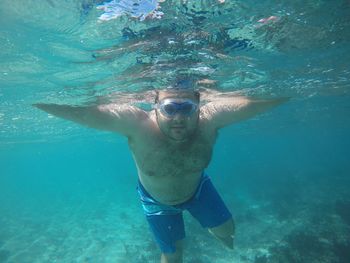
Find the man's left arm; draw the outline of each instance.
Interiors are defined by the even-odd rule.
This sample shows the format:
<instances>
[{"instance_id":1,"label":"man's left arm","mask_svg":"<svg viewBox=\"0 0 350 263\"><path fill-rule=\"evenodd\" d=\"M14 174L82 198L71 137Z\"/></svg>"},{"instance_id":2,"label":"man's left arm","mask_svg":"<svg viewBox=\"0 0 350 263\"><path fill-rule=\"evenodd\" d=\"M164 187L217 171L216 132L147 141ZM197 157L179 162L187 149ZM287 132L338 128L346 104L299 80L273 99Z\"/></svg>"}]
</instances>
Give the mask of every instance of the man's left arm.
<instances>
[{"instance_id":1,"label":"man's left arm","mask_svg":"<svg viewBox=\"0 0 350 263\"><path fill-rule=\"evenodd\" d=\"M234 123L254 117L258 114L266 111L272 108L284 103L290 99L286 98L266 99L257 99L241 96L232 97L216 99L204 105L201 110L207 117L209 121L210 125L217 129L221 128Z\"/></svg>"}]
</instances>

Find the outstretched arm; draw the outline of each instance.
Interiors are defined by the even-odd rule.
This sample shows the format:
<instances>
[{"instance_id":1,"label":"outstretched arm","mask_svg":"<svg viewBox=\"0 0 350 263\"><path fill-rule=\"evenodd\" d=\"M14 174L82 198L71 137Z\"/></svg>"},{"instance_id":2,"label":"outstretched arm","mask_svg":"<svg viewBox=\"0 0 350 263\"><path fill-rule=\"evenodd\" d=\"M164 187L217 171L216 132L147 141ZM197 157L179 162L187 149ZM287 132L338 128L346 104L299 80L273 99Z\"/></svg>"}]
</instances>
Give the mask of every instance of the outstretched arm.
<instances>
[{"instance_id":1,"label":"outstretched arm","mask_svg":"<svg viewBox=\"0 0 350 263\"><path fill-rule=\"evenodd\" d=\"M136 131L142 121L148 119L148 116L146 112L136 107L125 104L120 105L111 103L112 104L107 104L95 106L73 106L67 105L47 104L40 103L32 105L51 114L58 117L73 121L86 126L98 129L116 132L129 137Z\"/></svg>"},{"instance_id":2,"label":"outstretched arm","mask_svg":"<svg viewBox=\"0 0 350 263\"><path fill-rule=\"evenodd\" d=\"M236 96L232 97L223 97L215 99L202 107L202 111L207 117L211 126L216 129L224 127L230 124L250 118L260 113L264 112L289 100L288 98L266 99L255 99L242 96Z\"/></svg>"}]
</instances>

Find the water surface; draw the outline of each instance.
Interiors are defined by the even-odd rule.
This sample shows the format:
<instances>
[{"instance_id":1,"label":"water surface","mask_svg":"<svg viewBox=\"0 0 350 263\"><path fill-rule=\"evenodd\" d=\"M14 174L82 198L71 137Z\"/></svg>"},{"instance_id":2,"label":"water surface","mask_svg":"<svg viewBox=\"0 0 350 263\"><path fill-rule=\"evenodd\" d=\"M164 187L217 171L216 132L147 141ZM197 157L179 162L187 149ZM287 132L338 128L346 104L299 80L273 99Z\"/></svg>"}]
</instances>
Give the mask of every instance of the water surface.
<instances>
[{"instance_id":1,"label":"water surface","mask_svg":"<svg viewBox=\"0 0 350 263\"><path fill-rule=\"evenodd\" d=\"M221 131L208 172L235 216L237 225L236 248L234 252L227 251L186 214L187 232L186 262L350 262L350 242L349 238L350 210L349 182L350 130L349 76L350 4L346 0L274 1L167 1L160 3L162 15L157 18L135 18L142 8L107 21L99 20L104 11L97 8L103 1L13 1L3 0L0 4L0 208L0 262L158 262L159 253L148 230L135 189L137 175L125 138L118 135L94 130L51 116L32 107L36 102L82 105L118 98L131 103L129 93L140 93L162 88L186 77L195 81L210 80L216 84L205 86L222 92L236 91L249 96L268 98L291 97L287 104L252 119L226 128ZM141 101L138 105L148 106L149 100Z\"/></svg>"}]
</instances>

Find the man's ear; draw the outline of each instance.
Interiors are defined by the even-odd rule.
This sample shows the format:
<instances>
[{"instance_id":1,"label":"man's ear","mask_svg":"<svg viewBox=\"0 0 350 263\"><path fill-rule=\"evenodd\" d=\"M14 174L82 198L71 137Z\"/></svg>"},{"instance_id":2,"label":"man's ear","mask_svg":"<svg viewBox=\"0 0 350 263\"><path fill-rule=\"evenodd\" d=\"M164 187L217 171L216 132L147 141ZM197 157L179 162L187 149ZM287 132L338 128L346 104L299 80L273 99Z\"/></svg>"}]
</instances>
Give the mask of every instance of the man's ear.
<instances>
[{"instance_id":1,"label":"man's ear","mask_svg":"<svg viewBox=\"0 0 350 263\"><path fill-rule=\"evenodd\" d=\"M156 92L155 103L158 103L159 99L159 91L158 90L154 91Z\"/></svg>"},{"instance_id":2,"label":"man's ear","mask_svg":"<svg viewBox=\"0 0 350 263\"><path fill-rule=\"evenodd\" d=\"M199 91L195 91L195 96L198 102L200 101L200 92Z\"/></svg>"}]
</instances>

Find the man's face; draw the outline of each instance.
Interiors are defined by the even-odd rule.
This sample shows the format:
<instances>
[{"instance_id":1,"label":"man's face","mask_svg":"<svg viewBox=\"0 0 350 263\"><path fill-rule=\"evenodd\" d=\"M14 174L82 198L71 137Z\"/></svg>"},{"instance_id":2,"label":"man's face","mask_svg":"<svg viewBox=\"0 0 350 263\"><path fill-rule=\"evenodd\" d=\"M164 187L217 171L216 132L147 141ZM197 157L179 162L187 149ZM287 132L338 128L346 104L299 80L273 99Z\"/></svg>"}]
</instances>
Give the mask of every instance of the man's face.
<instances>
[{"instance_id":1,"label":"man's face","mask_svg":"<svg viewBox=\"0 0 350 263\"><path fill-rule=\"evenodd\" d=\"M158 106L159 106L156 110L157 116L157 120L159 127L164 134L168 137L176 141L184 141L190 138L191 135L193 135L197 127L199 114L199 102L197 97L194 92L178 92L160 91L158 98ZM167 114L166 110L170 110L168 112L172 114ZM193 105L191 110L191 104Z\"/></svg>"}]
</instances>

